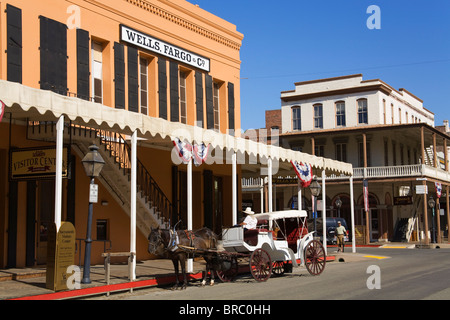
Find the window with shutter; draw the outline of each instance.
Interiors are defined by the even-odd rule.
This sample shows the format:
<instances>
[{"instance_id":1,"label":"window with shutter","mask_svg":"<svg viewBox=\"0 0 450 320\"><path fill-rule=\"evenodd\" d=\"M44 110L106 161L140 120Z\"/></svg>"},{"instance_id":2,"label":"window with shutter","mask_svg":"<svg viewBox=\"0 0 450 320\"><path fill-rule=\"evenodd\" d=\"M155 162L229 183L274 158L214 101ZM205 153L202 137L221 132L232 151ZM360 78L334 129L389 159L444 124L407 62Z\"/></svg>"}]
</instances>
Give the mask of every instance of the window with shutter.
<instances>
[{"instance_id":1,"label":"window with shutter","mask_svg":"<svg viewBox=\"0 0 450 320\"><path fill-rule=\"evenodd\" d=\"M57 21L41 16L40 17L40 73L41 77L40 84L41 89L46 90L50 90L60 94L67 95L67 26Z\"/></svg>"},{"instance_id":2,"label":"window with shutter","mask_svg":"<svg viewBox=\"0 0 450 320\"><path fill-rule=\"evenodd\" d=\"M132 47L128 47L128 111L139 112L139 90L138 69L138 50Z\"/></svg>"},{"instance_id":3,"label":"window with shutter","mask_svg":"<svg viewBox=\"0 0 450 320\"><path fill-rule=\"evenodd\" d=\"M7 72L7 80L13 82L22 83L22 14L21 9L15 7L7 4Z\"/></svg>"},{"instance_id":4,"label":"window with shutter","mask_svg":"<svg viewBox=\"0 0 450 320\"><path fill-rule=\"evenodd\" d=\"M86 100L90 100L90 95L89 80L90 74L89 67L89 55L90 45L89 32L81 29L77 29L76 33L77 39L77 96L82 99Z\"/></svg>"},{"instance_id":5,"label":"window with shutter","mask_svg":"<svg viewBox=\"0 0 450 320\"><path fill-rule=\"evenodd\" d=\"M166 64L166 60L162 58L158 58L158 75L159 91L158 89L159 97L159 117L167 120L167 81Z\"/></svg>"},{"instance_id":6,"label":"window with shutter","mask_svg":"<svg viewBox=\"0 0 450 320\"><path fill-rule=\"evenodd\" d=\"M116 42L114 44L114 57L115 79L114 78L115 86L115 107L119 109L125 109L125 71L124 50L124 46Z\"/></svg>"}]
</instances>

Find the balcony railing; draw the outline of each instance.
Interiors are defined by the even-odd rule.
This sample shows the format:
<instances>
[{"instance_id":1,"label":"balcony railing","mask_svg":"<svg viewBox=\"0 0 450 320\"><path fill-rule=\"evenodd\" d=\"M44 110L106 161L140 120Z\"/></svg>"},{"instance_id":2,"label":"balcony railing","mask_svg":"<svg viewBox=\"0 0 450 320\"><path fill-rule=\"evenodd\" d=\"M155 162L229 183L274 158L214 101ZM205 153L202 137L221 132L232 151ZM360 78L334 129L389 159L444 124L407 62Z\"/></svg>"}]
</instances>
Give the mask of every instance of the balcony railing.
<instances>
[{"instance_id":1,"label":"balcony railing","mask_svg":"<svg viewBox=\"0 0 450 320\"><path fill-rule=\"evenodd\" d=\"M393 178L416 177L424 177L446 181L450 181L450 172L448 172L439 168L435 168L427 165L418 164L418 165L391 166L381 167L355 168L353 170L353 179L364 179L364 171L366 171L366 178ZM242 178L242 185L243 189L258 188L256 187L261 186L261 182L260 178ZM348 180L349 176L339 175L334 175L330 176L327 176L327 180Z\"/></svg>"}]
</instances>

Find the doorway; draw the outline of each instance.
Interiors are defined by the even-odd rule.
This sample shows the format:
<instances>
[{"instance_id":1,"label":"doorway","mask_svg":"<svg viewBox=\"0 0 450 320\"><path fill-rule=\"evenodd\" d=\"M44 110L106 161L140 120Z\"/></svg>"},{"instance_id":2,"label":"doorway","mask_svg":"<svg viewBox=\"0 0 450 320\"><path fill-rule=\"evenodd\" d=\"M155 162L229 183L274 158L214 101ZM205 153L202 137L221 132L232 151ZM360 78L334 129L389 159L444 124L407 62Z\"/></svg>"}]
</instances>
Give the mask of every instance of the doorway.
<instances>
[{"instance_id":1,"label":"doorway","mask_svg":"<svg viewBox=\"0 0 450 320\"><path fill-rule=\"evenodd\" d=\"M213 203L214 208L213 231L216 234L221 234L222 230L223 222L223 182L221 177L218 177L214 176L214 180L213 184L214 188L214 205Z\"/></svg>"},{"instance_id":2,"label":"doorway","mask_svg":"<svg viewBox=\"0 0 450 320\"><path fill-rule=\"evenodd\" d=\"M54 180L41 180L38 182L37 217L37 248L36 261L38 265L46 264L47 260L47 254L48 232L51 224L54 223L55 185Z\"/></svg>"},{"instance_id":3,"label":"doorway","mask_svg":"<svg viewBox=\"0 0 450 320\"><path fill-rule=\"evenodd\" d=\"M379 239L379 210L376 208L370 208L368 218L369 216L369 233L370 241L378 241ZM366 226L366 217L364 209L362 209L361 212L361 219L363 226Z\"/></svg>"}]
</instances>

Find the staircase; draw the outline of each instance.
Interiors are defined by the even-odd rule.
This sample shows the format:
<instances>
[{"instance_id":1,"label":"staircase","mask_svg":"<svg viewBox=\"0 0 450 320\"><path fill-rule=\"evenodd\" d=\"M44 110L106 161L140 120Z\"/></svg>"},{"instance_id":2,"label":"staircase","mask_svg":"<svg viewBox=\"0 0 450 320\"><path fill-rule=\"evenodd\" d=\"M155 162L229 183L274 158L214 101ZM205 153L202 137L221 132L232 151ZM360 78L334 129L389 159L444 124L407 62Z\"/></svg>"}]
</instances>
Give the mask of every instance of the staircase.
<instances>
[{"instance_id":1,"label":"staircase","mask_svg":"<svg viewBox=\"0 0 450 320\"><path fill-rule=\"evenodd\" d=\"M125 212L130 216L131 188L130 184L131 176L131 147L121 134L104 130L94 129L82 126L70 125L66 123L64 131L64 143L71 143L72 150L82 159L89 150L89 146L95 143L99 148L99 152L106 163L98 179L120 205ZM145 167L138 158L137 163L137 205L136 226L146 237L150 232L151 227L169 228L169 222L172 216L172 204ZM54 122L33 122L28 124L27 135L29 139L44 141L55 141L56 131Z\"/></svg>"}]
</instances>

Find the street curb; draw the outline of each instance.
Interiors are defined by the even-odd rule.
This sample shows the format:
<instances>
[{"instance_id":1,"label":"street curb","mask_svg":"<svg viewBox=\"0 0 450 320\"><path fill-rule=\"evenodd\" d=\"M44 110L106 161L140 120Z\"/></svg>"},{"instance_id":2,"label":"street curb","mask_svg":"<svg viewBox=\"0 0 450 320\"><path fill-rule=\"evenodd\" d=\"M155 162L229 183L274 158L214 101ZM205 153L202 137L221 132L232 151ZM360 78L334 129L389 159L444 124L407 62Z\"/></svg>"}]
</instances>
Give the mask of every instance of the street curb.
<instances>
[{"instance_id":1,"label":"street curb","mask_svg":"<svg viewBox=\"0 0 450 320\"><path fill-rule=\"evenodd\" d=\"M123 291L128 291L132 292L133 289L139 289L156 286L174 284L176 279L175 276L169 276L167 277L158 277L154 279L136 281L117 284L97 286L88 288L65 291L36 295L7 299L5 300L62 300L73 299L91 296L111 293L115 293ZM204 271L193 274L187 274L188 282L195 281L203 278ZM247 273L250 272L248 265L239 268L239 274ZM327 262L335 261L336 256L327 256ZM182 275L178 277L182 282Z\"/></svg>"}]
</instances>

